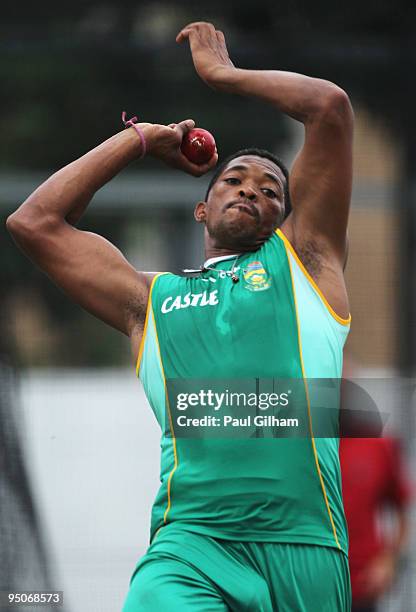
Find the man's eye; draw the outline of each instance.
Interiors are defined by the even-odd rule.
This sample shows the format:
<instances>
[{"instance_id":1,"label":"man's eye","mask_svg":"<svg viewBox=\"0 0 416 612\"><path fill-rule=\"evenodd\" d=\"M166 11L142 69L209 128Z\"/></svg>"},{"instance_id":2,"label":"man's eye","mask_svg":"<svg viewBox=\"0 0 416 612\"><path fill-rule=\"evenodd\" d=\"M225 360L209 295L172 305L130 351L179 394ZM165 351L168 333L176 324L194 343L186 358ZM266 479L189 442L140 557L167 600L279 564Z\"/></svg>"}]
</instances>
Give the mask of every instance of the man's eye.
<instances>
[{"instance_id":1,"label":"man's eye","mask_svg":"<svg viewBox=\"0 0 416 612\"><path fill-rule=\"evenodd\" d=\"M273 190L266 188L262 189L262 190L265 194L268 197L272 198L276 198L277 196L277 195Z\"/></svg>"},{"instance_id":2,"label":"man's eye","mask_svg":"<svg viewBox=\"0 0 416 612\"><path fill-rule=\"evenodd\" d=\"M225 182L231 184L236 184L240 183L240 179L239 179L235 177L229 177L225 179Z\"/></svg>"}]
</instances>

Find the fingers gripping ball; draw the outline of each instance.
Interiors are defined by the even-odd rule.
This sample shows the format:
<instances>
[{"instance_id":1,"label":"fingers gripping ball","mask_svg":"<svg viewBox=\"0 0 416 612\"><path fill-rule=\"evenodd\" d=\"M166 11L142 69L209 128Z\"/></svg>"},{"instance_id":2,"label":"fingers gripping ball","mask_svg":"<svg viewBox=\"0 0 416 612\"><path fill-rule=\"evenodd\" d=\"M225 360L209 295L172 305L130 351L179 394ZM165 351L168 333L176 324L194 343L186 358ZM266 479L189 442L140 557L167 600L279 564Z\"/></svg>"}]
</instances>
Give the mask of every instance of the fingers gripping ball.
<instances>
[{"instance_id":1,"label":"fingers gripping ball","mask_svg":"<svg viewBox=\"0 0 416 612\"><path fill-rule=\"evenodd\" d=\"M181 148L182 152L188 160L195 164L200 165L207 163L211 159L215 152L216 148L215 140L211 133L206 130L199 128L194 128L185 134L182 141Z\"/></svg>"}]
</instances>

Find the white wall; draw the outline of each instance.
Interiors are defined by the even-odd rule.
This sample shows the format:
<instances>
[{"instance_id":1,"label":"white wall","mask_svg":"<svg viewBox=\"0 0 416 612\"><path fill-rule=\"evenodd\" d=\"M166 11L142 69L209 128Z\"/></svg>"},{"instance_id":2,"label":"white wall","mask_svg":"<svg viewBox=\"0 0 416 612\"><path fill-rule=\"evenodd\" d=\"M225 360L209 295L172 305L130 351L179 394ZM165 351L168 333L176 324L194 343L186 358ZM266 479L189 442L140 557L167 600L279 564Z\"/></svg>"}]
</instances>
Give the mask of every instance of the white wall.
<instances>
[{"instance_id":1,"label":"white wall","mask_svg":"<svg viewBox=\"0 0 416 612\"><path fill-rule=\"evenodd\" d=\"M24 417L22 440L35 500L47 538L52 560L51 567L55 580L55 589L63 591L68 612L114 612L121 609L135 563L148 547L150 511L159 483L159 428L133 371L50 370L26 372L22 377L20 393Z\"/></svg>"}]
</instances>

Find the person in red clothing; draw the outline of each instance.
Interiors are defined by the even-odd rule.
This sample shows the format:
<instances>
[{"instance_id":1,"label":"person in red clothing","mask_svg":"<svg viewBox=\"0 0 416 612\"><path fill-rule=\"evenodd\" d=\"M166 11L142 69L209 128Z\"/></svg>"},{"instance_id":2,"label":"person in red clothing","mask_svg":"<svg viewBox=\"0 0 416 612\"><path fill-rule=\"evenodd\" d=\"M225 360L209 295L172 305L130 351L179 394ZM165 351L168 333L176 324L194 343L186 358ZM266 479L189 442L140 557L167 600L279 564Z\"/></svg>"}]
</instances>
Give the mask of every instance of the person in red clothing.
<instances>
[{"instance_id":1,"label":"person in red clothing","mask_svg":"<svg viewBox=\"0 0 416 612\"><path fill-rule=\"evenodd\" d=\"M352 612L374 612L378 601L392 584L396 573L397 563L407 543L409 529L407 511L410 498L410 486L406 473L399 443L396 439L389 437L358 438L347 437L340 440L340 454L344 504L349 534L349 557L353 603ZM396 529L392 535L381 534L378 528L380 512L387 508L392 508L396 519Z\"/></svg>"}]
</instances>

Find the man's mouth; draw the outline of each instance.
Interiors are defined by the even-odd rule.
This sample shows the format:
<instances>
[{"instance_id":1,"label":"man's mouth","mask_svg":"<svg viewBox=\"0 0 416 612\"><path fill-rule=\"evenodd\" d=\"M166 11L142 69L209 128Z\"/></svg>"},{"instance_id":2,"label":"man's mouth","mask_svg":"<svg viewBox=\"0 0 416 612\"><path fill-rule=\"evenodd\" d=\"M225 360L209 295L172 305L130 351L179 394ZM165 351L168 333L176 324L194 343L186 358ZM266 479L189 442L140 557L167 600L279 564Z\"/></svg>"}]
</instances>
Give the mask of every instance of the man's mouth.
<instances>
[{"instance_id":1,"label":"man's mouth","mask_svg":"<svg viewBox=\"0 0 416 612\"><path fill-rule=\"evenodd\" d=\"M246 202L240 201L235 201L227 205L226 209L232 208L236 208L243 212L244 212L257 219L258 217L258 212L256 208L252 205Z\"/></svg>"}]
</instances>

